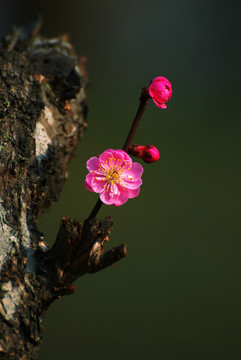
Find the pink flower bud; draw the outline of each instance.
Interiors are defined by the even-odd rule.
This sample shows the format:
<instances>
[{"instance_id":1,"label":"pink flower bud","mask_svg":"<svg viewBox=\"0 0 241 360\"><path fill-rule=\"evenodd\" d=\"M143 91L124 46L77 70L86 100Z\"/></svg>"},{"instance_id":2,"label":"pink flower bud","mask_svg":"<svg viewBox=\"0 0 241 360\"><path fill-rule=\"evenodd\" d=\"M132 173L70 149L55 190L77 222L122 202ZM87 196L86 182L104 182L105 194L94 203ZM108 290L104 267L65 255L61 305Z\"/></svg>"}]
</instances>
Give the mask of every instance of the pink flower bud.
<instances>
[{"instance_id":1,"label":"pink flower bud","mask_svg":"<svg viewBox=\"0 0 241 360\"><path fill-rule=\"evenodd\" d=\"M172 94L172 88L171 83L164 77L160 76L153 79L149 87L149 94L152 99L154 102L159 108L166 109L167 106L164 104L171 98Z\"/></svg>"},{"instance_id":2,"label":"pink flower bud","mask_svg":"<svg viewBox=\"0 0 241 360\"><path fill-rule=\"evenodd\" d=\"M142 159L143 161L147 163L151 163L157 161L160 157L159 151L158 150L155 146L151 145L141 146L136 144L130 147L128 153L136 157L138 157Z\"/></svg>"}]
</instances>

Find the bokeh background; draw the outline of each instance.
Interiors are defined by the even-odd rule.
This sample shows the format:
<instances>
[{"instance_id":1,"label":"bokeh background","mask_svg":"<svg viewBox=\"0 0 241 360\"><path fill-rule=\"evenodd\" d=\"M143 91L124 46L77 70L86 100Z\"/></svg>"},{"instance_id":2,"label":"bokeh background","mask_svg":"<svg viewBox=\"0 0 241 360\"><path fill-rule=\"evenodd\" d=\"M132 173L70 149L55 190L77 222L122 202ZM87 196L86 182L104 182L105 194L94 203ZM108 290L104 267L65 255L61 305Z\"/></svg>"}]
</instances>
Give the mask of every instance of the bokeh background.
<instances>
[{"instance_id":1,"label":"bokeh background","mask_svg":"<svg viewBox=\"0 0 241 360\"><path fill-rule=\"evenodd\" d=\"M45 233L47 242L51 245L55 239L61 216L67 216L83 221L89 214L98 196L85 190L83 184L86 173L85 162L91 156L99 154L107 148L118 148L122 146L137 109L141 86L148 85L152 78L161 75L165 76L173 83L173 95L166 110L159 110L153 103L149 103L133 142L157 145L162 156L158 163L145 166L142 189L139 197L118 208L109 206L102 207L99 217L111 216L115 224L109 247L126 242L129 256L112 267L94 275L85 276L77 281L75 294L55 302L49 310L45 320L45 333L39 360L59 359L111 359L220 360L241 360L241 308L240 165L241 145L240 140L241 90L240 3L236 1L215 1L105 0L32 1L0 0L0 36L10 32L13 24L20 25L42 14L43 18L42 34L48 37L68 33L79 55L88 56L89 86L87 92L89 108L88 128L69 169L69 176L59 200L39 221L39 229Z\"/></svg>"}]
</instances>

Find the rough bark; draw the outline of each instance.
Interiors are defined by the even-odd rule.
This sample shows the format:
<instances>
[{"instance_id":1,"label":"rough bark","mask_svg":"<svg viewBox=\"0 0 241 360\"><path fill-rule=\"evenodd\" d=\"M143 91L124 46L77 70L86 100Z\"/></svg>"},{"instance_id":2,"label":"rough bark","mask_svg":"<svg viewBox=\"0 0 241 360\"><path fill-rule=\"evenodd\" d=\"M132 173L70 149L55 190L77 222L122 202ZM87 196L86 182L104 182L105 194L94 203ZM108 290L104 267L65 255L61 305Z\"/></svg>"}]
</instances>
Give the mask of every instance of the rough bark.
<instances>
[{"instance_id":1,"label":"rough bark","mask_svg":"<svg viewBox=\"0 0 241 360\"><path fill-rule=\"evenodd\" d=\"M67 175L67 166L86 127L86 116L87 110L85 92L86 73L83 59L76 56L73 48L66 36L53 39L44 39L38 35L40 24L36 22L24 27L15 29L12 34L3 39L0 46L0 230L0 359L36 359L42 336L42 321L47 309L54 300L66 294L72 294L74 290L73 281L84 274L98 271L126 256L125 244L104 252L103 246L113 225L111 219L107 218L100 222L95 219L86 220L83 227L79 222L66 218L62 218L57 238L51 250L45 242L43 234L37 230L36 221L58 198Z\"/></svg>"}]
</instances>

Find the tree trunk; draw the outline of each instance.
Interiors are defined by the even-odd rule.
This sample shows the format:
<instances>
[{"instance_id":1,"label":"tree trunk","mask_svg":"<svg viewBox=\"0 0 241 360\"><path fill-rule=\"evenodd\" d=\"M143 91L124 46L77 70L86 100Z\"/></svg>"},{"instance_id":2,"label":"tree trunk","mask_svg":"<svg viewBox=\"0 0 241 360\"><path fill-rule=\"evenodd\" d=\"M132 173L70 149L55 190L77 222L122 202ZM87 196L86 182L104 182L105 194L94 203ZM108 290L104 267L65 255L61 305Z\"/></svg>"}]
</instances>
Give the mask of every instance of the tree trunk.
<instances>
[{"instance_id":1,"label":"tree trunk","mask_svg":"<svg viewBox=\"0 0 241 360\"><path fill-rule=\"evenodd\" d=\"M44 243L44 235L37 230L36 221L58 198L67 175L66 168L86 127L86 117L87 109L85 93L86 74L83 59L77 57L66 35L53 39L44 39L38 35L40 24L36 22L23 27L15 29L12 34L3 39L0 46L0 178L0 359L36 359L42 336L42 321L46 311L52 302L61 296L75 292L72 282L82 275L98 271L126 256L126 248L123 244L106 252L102 249L104 242L108 240L108 235L112 227L111 219L107 218L100 222L95 219L86 220L83 226L74 220L63 217L55 243L51 249Z\"/></svg>"}]
</instances>

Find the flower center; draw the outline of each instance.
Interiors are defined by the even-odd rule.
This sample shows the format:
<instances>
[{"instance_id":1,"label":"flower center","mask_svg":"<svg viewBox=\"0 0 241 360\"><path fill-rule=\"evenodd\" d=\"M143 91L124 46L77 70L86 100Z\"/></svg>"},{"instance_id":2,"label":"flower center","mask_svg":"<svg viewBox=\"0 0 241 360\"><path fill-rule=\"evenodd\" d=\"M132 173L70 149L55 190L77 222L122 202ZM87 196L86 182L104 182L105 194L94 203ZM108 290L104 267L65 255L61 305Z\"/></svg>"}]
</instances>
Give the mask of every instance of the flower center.
<instances>
[{"instance_id":1,"label":"flower center","mask_svg":"<svg viewBox=\"0 0 241 360\"><path fill-rule=\"evenodd\" d=\"M120 176L119 172L115 171L117 170L109 169L111 170L108 170L106 174L106 178L107 182L112 184L118 182Z\"/></svg>"}]
</instances>

